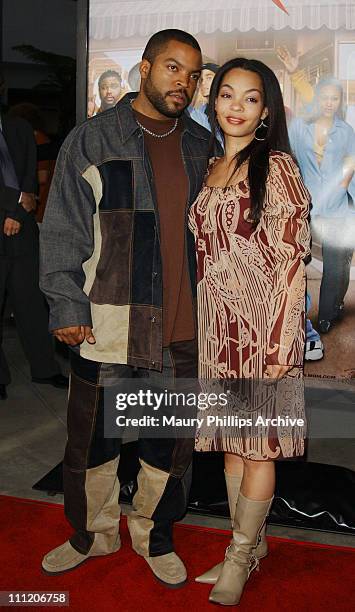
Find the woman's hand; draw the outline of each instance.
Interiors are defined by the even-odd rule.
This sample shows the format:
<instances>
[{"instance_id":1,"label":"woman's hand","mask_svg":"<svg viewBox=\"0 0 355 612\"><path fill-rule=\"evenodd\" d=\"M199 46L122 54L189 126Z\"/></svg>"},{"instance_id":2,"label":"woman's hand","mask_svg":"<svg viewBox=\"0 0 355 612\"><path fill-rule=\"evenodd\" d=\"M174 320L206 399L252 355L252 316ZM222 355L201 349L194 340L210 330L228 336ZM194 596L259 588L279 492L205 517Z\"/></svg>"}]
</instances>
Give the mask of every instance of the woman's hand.
<instances>
[{"instance_id":1,"label":"woman's hand","mask_svg":"<svg viewBox=\"0 0 355 612\"><path fill-rule=\"evenodd\" d=\"M264 373L264 377L272 382L274 380L278 380L284 377L287 373L287 372L291 370L293 366L277 365L267 365Z\"/></svg>"},{"instance_id":2,"label":"woman's hand","mask_svg":"<svg viewBox=\"0 0 355 612\"><path fill-rule=\"evenodd\" d=\"M278 57L285 67L290 74L294 73L298 68L299 60L299 56L297 55L293 57L289 51L286 46L277 47L276 52Z\"/></svg>"},{"instance_id":3,"label":"woman's hand","mask_svg":"<svg viewBox=\"0 0 355 612\"><path fill-rule=\"evenodd\" d=\"M344 158L343 171L343 179L340 185L342 187L345 189L348 189L349 184L353 177L355 168L355 159L352 157L348 156Z\"/></svg>"}]
</instances>

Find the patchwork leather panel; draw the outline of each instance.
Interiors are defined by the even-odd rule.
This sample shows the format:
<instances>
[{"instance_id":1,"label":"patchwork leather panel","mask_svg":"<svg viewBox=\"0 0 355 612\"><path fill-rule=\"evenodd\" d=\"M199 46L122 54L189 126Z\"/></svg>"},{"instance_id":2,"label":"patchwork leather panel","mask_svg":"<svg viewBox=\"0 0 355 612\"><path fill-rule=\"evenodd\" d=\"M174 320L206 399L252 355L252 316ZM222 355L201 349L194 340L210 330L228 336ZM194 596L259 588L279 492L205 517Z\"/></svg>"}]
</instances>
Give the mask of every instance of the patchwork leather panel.
<instances>
[{"instance_id":1,"label":"patchwork leather panel","mask_svg":"<svg viewBox=\"0 0 355 612\"><path fill-rule=\"evenodd\" d=\"M111 160L103 163L99 166L99 170L102 180L103 187L102 196L99 206L100 211L110 211L120 209L128 210L133 208L133 174L132 161L128 160Z\"/></svg>"}]
</instances>

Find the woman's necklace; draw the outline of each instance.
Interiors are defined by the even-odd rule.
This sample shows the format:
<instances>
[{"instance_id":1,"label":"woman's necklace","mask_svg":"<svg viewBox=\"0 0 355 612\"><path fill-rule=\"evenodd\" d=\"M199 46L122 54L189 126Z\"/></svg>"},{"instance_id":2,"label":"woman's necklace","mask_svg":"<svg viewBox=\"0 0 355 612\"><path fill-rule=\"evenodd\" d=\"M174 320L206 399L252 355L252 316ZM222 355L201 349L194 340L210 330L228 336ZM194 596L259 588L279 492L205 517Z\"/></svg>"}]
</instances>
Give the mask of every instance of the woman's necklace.
<instances>
[{"instance_id":1,"label":"woman's necklace","mask_svg":"<svg viewBox=\"0 0 355 612\"><path fill-rule=\"evenodd\" d=\"M328 122L330 121L323 122L325 121L319 120L316 124L316 141L318 145L318 146L323 147L327 144L329 133L333 124Z\"/></svg>"}]
</instances>

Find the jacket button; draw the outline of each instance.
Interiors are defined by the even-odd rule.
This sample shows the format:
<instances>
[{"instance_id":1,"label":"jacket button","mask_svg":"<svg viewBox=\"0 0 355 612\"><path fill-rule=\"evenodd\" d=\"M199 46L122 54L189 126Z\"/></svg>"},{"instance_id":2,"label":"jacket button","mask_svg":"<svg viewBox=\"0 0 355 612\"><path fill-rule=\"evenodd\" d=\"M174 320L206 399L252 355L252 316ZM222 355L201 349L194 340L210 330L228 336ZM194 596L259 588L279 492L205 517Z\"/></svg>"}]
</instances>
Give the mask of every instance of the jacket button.
<instances>
[{"instance_id":1,"label":"jacket button","mask_svg":"<svg viewBox=\"0 0 355 612\"><path fill-rule=\"evenodd\" d=\"M156 364L155 360L154 362L153 360L151 363L151 366L155 366Z\"/></svg>"},{"instance_id":2,"label":"jacket button","mask_svg":"<svg viewBox=\"0 0 355 612\"><path fill-rule=\"evenodd\" d=\"M154 271L152 275L154 279L155 278L158 276L158 272Z\"/></svg>"},{"instance_id":3,"label":"jacket button","mask_svg":"<svg viewBox=\"0 0 355 612\"><path fill-rule=\"evenodd\" d=\"M154 323L156 322L156 317L154 316L151 317L151 322Z\"/></svg>"}]
</instances>

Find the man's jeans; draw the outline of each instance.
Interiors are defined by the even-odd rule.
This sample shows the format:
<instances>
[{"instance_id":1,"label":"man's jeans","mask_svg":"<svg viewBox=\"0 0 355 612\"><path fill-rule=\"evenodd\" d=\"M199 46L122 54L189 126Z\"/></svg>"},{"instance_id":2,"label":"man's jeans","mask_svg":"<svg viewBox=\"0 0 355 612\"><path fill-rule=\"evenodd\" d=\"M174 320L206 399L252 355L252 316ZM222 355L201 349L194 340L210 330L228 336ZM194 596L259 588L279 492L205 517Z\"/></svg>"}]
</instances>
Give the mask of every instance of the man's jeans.
<instances>
[{"instance_id":1,"label":"man's jeans","mask_svg":"<svg viewBox=\"0 0 355 612\"><path fill-rule=\"evenodd\" d=\"M73 547L82 554L88 554L97 535L103 554L117 550L120 511L118 502L119 486L117 475L121 439L104 437L104 405L105 387L133 377L137 373L132 366L94 362L83 358L73 353L71 357L71 374L68 413L68 438L64 460L64 483L65 513L75 531L70 540ZM191 464L195 438L138 439L138 450L141 467L138 477L138 489L133 501L133 510L129 519L129 527L134 550L144 556L158 556L173 552L172 531L173 523L182 517L187 507L191 478ZM151 380L153 385L168 387L177 378L197 378L197 341L173 342L163 353L163 372L140 370L139 375Z\"/></svg>"}]
</instances>

